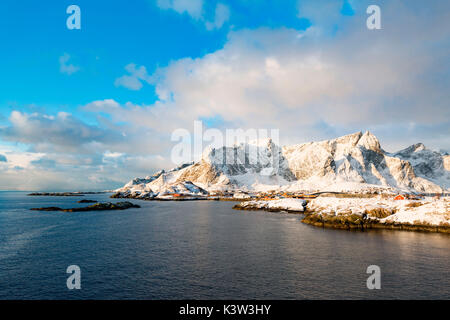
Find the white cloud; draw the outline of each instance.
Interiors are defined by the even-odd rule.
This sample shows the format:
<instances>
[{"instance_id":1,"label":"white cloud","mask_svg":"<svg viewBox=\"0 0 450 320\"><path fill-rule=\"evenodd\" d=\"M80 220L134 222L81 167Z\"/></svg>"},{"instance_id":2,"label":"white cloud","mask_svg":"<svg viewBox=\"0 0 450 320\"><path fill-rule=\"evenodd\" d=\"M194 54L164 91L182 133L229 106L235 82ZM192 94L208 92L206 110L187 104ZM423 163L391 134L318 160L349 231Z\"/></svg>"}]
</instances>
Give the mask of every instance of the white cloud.
<instances>
[{"instance_id":1,"label":"white cloud","mask_svg":"<svg viewBox=\"0 0 450 320\"><path fill-rule=\"evenodd\" d=\"M0 151L7 157L8 161L3 163L3 170L13 170L18 167L23 168L29 168L32 164L32 162L40 159L45 155L44 153L26 152L15 150L8 148Z\"/></svg>"},{"instance_id":2,"label":"white cloud","mask_svg":"<svg viewBox=\"0 0 450 320\"><path fill-rule=\"evenodd\" d=\"M98 101L94 101L90 103L86 106L91 112L104 112L102 111L110 112L119 108L120 108L120 104L115 101L116 100L110 99L106 99L104 100Z\"/></svg>"},{"instance_id":3,"label":"white cloud","mask_svg":"<svg viewBox=\"0 0 450 320\"><path fill-rule=\"evenodd\" d=\"M80 68L77 66L68 63L71 57L68 53L64 53L59 59L60 68L60 72L63 73L70 75L77 72Z\"/></svg>"},{"instance_id":4,"label":"white cloud","mask_svg":"<svg viewBox=\"0 0 450 320\"><path fill-rule=\"evenodd\" d=\"M213 22L206 22L205 25L208 30L219 29L230 19L230 11L229 7L219 2L216 6L214 20Z\"/></svg>"},{"instance_id":5,"label":"white cloud","mask_svg":"<svg viewBox=\"0 0 450 320\"><path fill-rule=\"evenodd\" d=\"M152 81L152 77L149 76L145 67L143 66L137 67L134 63L130 63L124 68L130 75L124 75L120 77L115 80L115 86L122 86L131 90L135 90L136 91L141 89L143 85L142 81L150 83Z\"/></svg>"},{"instance_id":6,"label":"white cloud","mask_svg":"<svg viewBox=\"0 0 450 320\"><path fill-rule=\"evenodd\" d=\"M159 8L163 10L172 10L180 14L188 14L191 18L204 24L207 30L211 30L218 29L222 28L225 23L229 20L230 16L230 7L222 3L217 3L214 10L212 19L208 19L209 12L204 8L205 4L203 0L157 0L156 3Z\"/></svg>"},{"instance_id":7,"label":"white cloud","mask_svg":"<svg viewBox=\"0 0 450 320\"><path fill-rule=\"evenodd\" d=\"M180 14L186 13L195 19L199 19L202 17L203 9L203 0L157 0L157 5L160 9L167 10L173 10Z\"/></svg>"}]
</instances>

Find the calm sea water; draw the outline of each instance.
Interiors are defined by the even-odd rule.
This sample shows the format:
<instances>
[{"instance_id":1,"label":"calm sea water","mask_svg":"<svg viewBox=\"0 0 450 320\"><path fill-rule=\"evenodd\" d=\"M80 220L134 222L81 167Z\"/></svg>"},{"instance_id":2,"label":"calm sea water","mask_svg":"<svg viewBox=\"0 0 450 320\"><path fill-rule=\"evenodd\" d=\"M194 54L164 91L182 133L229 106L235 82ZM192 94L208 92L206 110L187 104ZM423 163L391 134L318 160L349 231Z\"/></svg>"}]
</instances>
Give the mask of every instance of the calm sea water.
<instances>
[{"instance_id":1,"label":"calm sea water","mask_svg":"<svg viewBox=\"0 0 450 320\"><path fill-rule=\"evenodd\" d=\"M315 228L301 223L301 216L281 213L233 211L231 202L150 202L135 201L143 208L123 211L67 213L29 211L31 207L51 206L74 207L79 199L109 200L107 195L88 195L81 198L30 197L20 192L0 192L0 299L277 299L450 299L450 235L392 231L353 232ZM366 267L374 264L380 266L382 274L382 290L368 290L366 286ZM73 264L81 267L81 290L68 290L66 286L66 267Z\"/></svg>"}]
</instances>

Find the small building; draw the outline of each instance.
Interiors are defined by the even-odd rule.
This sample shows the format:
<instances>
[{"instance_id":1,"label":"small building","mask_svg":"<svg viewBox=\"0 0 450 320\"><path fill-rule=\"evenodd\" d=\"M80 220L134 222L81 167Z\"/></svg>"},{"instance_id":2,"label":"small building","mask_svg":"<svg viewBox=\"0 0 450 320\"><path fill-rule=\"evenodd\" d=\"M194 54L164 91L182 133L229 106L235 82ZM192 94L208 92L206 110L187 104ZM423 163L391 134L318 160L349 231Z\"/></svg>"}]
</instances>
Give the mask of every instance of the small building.
<instances>
[{"instance_id":1,"label":"small building","mask_svg":"<svg viewBox=\"0 0 450 320\"><path fill-rule=\"evenodd\" d=\"M396 200L405 200L406 199L404 195L398 195L393 199Z\"/></svg>"}]
</instances>

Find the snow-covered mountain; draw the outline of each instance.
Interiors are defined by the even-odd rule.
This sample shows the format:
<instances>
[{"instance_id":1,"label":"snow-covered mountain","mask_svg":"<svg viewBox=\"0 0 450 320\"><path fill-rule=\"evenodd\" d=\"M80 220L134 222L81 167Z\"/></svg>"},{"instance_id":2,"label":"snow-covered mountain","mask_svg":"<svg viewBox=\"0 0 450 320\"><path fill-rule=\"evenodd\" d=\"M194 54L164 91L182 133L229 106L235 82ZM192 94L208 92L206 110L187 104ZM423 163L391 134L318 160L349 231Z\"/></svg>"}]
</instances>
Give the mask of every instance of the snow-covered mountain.
<instances>
[{"instance_id":1,"label":"snow-covered mountain","mask_svg":"<svg viewBox=\"0 0 450 320\"><path fill-rule=\"evenodd\" d=\"M176 193L203 194L207 191L226 191L247 190L261 191L274 190L297 191L346 191L383 190L403 190L435 193L450 190L450 156L426 149L423 144L417 144L395 153L388 153L382 149L377 138L369 132L359 132L330 140L280 147L270 139L214 149L210 148L204 152L200 161L184 165L169 171L161 171L144 179L135 179L116 191L129 194L141 195L141 197Z\"/></svg>"}]
</instances>

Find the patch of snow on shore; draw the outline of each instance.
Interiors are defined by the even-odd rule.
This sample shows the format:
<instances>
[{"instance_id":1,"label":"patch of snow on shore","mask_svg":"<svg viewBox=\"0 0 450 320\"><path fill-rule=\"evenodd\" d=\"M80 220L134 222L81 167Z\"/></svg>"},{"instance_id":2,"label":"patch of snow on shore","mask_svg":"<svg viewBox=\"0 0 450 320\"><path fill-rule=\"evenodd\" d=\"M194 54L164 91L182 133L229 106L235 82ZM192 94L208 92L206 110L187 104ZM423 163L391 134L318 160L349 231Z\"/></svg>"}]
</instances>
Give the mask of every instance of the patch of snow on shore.
<instances>
[{"instance_id":1,"label":"patch of snow on shore","mask_svg":"<svg viewBox=\"0 0 450 320\"><path fill-rule=\"evenodd\" d=\"M242 208L258 209L279 210L283 210L303 212L306 201L299 199L285 198L287 199L272 200L264 201L252 201L244 202L239 205Z\"/></svg>"}]
</instances>

